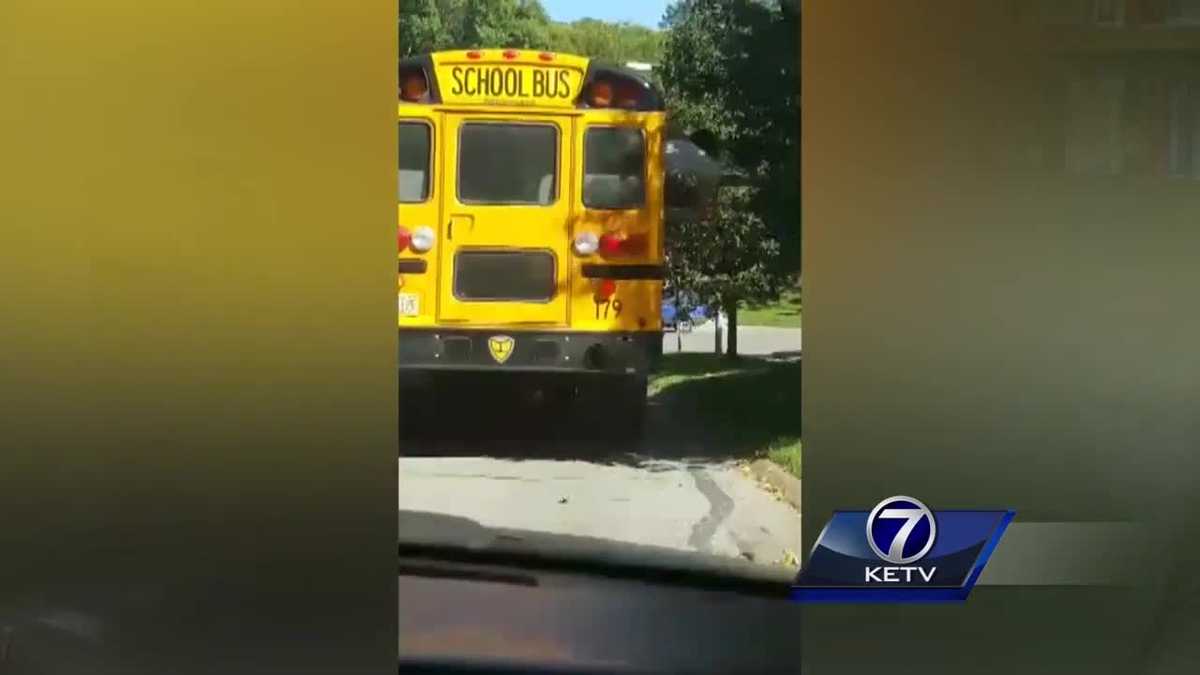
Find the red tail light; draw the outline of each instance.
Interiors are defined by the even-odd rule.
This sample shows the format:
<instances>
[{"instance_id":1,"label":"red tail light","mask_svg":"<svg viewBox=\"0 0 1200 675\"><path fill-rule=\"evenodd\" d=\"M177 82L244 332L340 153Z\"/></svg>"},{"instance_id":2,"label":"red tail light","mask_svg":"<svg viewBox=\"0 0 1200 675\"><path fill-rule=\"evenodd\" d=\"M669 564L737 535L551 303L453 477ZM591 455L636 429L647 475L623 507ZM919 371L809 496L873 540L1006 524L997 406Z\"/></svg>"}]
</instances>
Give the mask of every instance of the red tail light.
<instances>
[{"instance_id":1,"label":"red tail light","mask_svg":"<svg viewBox=\"0 0 1200 675\"><path fill-rule=\"evenodd\" d=\"M641 255L646 253L648 248L648 238L646 234L634 234L626 238L622 243L622 251L627 254L632 255Z\"/></svg>"},{"instance_id":2,"label":"red tail light","mask_svg":"<svg viewBox=\"0 0 1200 675\"><path fill-rule=\"evenodd\" d=\"M411 234L405 227L399 227L397 237L398 251L403 252L409 248L411 241Z\"/></svg>"},{"instance_id":3,"label":"red tail light","mask_svg":"<svg viewBox=\"0 0 1200 675\"><path fill-rule=\"evenodd\" d=\"M597 287L596 297L602 300L610 298L616 291L616 281L611 279L602 279Z\"/></svg>"},{"instance_id":4,"label":"red tail light","mask_svg":"<svg viewBox=\"0 0 1200 675\"><path fill-rule=\"evenodd\" d=\"M616 233L606 233L600 237L597 248L601 254L607 257L643 255L648 251L648 236L642 233L627 235Z\"/></svg>"},{"instance_id":5,"label":"red tail light","mask_svg":"<svg viewBox=\"0 0 1200 675\"><path fill-rule=\"evenodd\" d=\"M622 252L623 244L622 239L617 235L610 233L606 233L599 238L599 249L602 255L609 256L616 255Z\"/></svg>"}]
</instances>

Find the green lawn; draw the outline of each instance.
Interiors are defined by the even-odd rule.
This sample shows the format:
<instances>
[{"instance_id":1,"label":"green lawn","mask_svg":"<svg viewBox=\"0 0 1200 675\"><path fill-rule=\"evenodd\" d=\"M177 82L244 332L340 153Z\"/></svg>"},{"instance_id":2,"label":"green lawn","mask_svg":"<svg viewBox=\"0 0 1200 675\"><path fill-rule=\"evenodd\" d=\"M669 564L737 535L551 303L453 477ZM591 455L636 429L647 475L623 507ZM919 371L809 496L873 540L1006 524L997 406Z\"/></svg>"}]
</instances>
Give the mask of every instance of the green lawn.
<instances>
[{"instance_id":1,"label":"green lawn","mask_svg":"<svg viewBox=\"0 0 1200 675\"><path fill-rule=\"evenodd\" d=\"M779 465L797 478L801 478L801 452L802 444L800 438L789 438L785 437L770 445L765 452L765 456L774 463Z\"/></svg>"},{"instance_id":2,"label":"green lawn","mask_svg":"<svg viewBox=\"0 0 1200 675\"><path fill-rule=\"evenodd\" d=\"M791 290L783 293L778 301L759 306L745 305L739 308L738 323L744 326L763 326L797 328L801 327L802 304L799 291Z\"/></svg>"},{"instance_id":3,"label":"green lawn","mask_svg":"<svg viewBox=\"0 0 1200 675\"><path fill-rule=\"evenodd\" d=\"M650 376L648 394L653 397L676 385L741 373L751 373L766 370L766 362L757 359L745 358L733 362L708 353L670 353L664 355L661 368Z\"/></svg>"},{"instance_id":4,"label":"green lawn","mask_svg":"<svg viewBox=\"0 0 1200 675\"><path fill-rule=\"evenodd\" d=\"M660 371L651 376L649 392L652 398L670 407L682 426L695 430L698 436L730 450L729 454L746 459L767 457L798 477L800 473L801 424L800 419L801 362L797 361L776 361L747 357L732 362L712 354L683 353L664 355Z\"/></svg>"}]
</instances>

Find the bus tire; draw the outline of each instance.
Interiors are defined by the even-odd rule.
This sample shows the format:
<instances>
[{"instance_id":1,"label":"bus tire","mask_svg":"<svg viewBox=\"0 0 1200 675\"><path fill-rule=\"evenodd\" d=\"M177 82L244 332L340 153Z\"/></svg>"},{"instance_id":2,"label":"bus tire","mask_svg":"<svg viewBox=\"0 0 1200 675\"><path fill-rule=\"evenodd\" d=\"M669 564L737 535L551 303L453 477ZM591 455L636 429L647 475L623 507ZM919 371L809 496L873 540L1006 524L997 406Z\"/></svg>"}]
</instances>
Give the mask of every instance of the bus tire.
<instances>
[{"instance_id":1,"label":"bus tire","mask_svg":"<svg viewBox=\"0 0 1200 675\"><path fill-rule=\"evenodd\" d=\"M426 376L414 377L410 374L401 375L399 385L398 416L400 437L407 438L419 434L422 429L429 425L421 422L432 416L436 410L436 399L439 383L431 377Z\"/></svg>"}]
</instances>

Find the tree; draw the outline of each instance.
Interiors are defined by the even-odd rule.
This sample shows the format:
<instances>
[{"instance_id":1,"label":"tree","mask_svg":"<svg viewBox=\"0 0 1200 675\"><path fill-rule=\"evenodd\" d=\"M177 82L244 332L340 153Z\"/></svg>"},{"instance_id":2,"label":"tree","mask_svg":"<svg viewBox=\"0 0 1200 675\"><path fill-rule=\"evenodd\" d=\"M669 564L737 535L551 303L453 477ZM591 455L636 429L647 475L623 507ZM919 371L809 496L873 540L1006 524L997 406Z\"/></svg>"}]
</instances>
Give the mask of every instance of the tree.
<instances>
[{"instance_id":1,"label":"tree","mask_svg":"<svg viewBox=\"0 0 1200 675\"><path fill-rule=\"evenodd\" d=\"M556 46L558 50L616 63L624 63L634 61L655 63L659 59L661 39L660 33L647 28L627 23L613 23L586 18L567 24L558 24L559 34Z\"/></svg>"},{"instance_id":2,"label":"tree","mask_svg":"<svg viewBox=\"0 0 1200 675\"><path fill-rule=\"evenodd\" d=\"M549 17L538 0L466 0L462 17L463 23L459 34L464 46L482 47L486 46L543 49L549 48Z\"/></svg>"},{"instance_id":3,"label":"tree","mask_svg":"<svg viewBox=\"0 0 1200 675\"><path fill-rule=\"evenodd\" d=\"M442 50L508 47L557 51L617 62L637 61L658 62L662 34L640 26L589 19L568 23L553 23L539 0L400 0L400 55L405 56Z\"/></svg>"},{"instance_id":4,"label":"tree","mask_svg":"<svg viewBox=\"0 0 1200 675\"><path fill-rule=\"evenodd\" d=\"M779 244L763 220L752 207L758 197L753 187L725 187L718 190L715 202L708 208L692 212L690 216L669 220L666 252L670 278L677 289L686 289L700 297L714 312L723 311L728 315L728 357L738 357L737 320L739 302L758 302L778 296L784 278L776 272Z\"/></svg>"},{"instance_id":5,"label":"tree","mask_svg":"<svg viewBox=\"0 0 1200 675\"><path fill-rule=\"evenodd\" d=\"M451 40L442 21L442 13L436 0L401 0L399 32L400 56L405 57L420 52L428 46L446 44Z\"/></svg>"},{"instance_id":6,"label":"tree","mask_svg":"<svg viewBox=\"0 0 1200 675\"><path fill-rule=\"evenodd\" d=\"M733 256L712 245L700 246L684 240L670 263L684 270L683 278L713 288L712 274L722 280L712 297L730 316L730 346L736 348L736 305L728 304L733 297L750 302L771 300L798 271L800 258L799 143L799 94L796 47L799 16L794 4L748 0L679 0L668 7L663 22L667 29L659 72L674 125L687 133L708 132L713 138L721 159L738 174L749 189L741 193L721 191L715 218L691 221L685 226L729 247L749 247ZM747 267L741 276L727 267L731 260ZM733 203L746 210L742 215L729 212ZM732 241L724 226L740 232ZM714 260L690 259L695 256L717 256Z\"/></svg>"},{"instance_id":7,"label":"tree","mask_svg":"<svg viewBox=\"0 0 1200 675\"><path fill-rule=\"evenodd\" d=\"M460 49L480 47L510 47L544 49L549 47L549 18L539 0L399 0L400 56L450 49Z\"/></svg>"}]
</instances>

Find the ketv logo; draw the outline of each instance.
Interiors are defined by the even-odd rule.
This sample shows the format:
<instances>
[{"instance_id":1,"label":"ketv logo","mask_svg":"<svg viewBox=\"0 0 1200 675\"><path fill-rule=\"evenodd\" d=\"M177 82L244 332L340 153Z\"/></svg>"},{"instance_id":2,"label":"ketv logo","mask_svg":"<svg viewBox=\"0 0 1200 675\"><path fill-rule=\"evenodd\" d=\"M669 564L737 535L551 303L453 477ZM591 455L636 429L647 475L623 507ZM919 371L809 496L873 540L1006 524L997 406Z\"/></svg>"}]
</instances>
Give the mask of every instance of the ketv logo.
<instances>
[{"instance_id":1,"label":"ketv logo","mask_svg":"<svg viewBox=\"0 0 1200 675\"><path fill-rule=\"evenodd\" d=\"M820 535L806 566L798 575L793 597L801 602L955 602L965 600L1008 524L1016 514L1010 510L947 510L935 512L918 499L906 496L894 496L882 500L869 511L836 511Z\"/></svg>"},{"instance_id":2,"label":"ketv logo","mask_svg":"<svg viewBox=\"0 0 1200 675\"><path fill-rule=\"evenodd\" d=\"M876 556L894 566L868 566L864 568L864 582L890 583L911 582L915 573L926 583L932 582L937 567L908 566L924 558L934 544L937 529L936 520L931 510L918 500L908 497L896 496L884 500L874 507L867 520L866 529L867 542Z\"/></svg>"}]
</instances>

